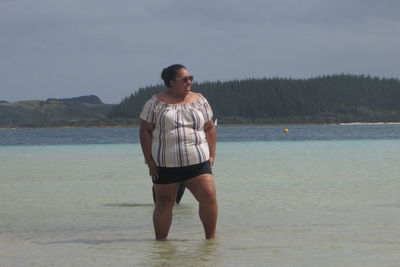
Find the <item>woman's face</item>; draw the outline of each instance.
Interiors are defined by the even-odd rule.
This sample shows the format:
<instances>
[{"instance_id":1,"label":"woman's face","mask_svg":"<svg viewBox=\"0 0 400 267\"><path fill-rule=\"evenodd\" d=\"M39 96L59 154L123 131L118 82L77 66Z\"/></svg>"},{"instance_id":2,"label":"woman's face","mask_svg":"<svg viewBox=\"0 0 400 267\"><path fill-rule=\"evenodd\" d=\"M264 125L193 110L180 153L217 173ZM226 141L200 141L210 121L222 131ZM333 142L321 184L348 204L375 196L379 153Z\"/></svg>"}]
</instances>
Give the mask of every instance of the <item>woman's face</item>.
<instances>
[{"instance_id":1,"label":"woman's face","mask_svg":"<svg viewBox=\"0 0 400 267\"><path fill-rule=\"evenodd\" d=\"M171 89L175 91L177 93L183 96L185 96L190 92L192 84L193 76L185 69L183 68L178 71L177 78L176 76L175 80L170 81Z\"/></svg>"}]
</instances>

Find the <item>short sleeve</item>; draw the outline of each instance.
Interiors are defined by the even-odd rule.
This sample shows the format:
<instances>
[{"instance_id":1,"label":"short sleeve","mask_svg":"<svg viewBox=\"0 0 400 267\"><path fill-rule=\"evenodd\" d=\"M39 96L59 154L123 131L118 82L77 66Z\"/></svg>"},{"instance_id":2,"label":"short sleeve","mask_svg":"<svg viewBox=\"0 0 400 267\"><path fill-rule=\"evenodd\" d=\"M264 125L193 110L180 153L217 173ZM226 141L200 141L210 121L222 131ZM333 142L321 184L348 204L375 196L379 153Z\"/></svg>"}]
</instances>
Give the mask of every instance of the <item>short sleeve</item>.
<instances>
[{"instance_id":1,"label":"short sleeve","mask_svg":"<svg viewBox=\"0 0 400 267\"><path fill-rule=\"evenodd\" d=\"M156 120L155 111L155 104L154 97L153 97L150 99L145 103L139 116L141 119L147 122L155 124Z\"/></svg>"},{"instance_id":2,"label":"short sleeve","mask_svg":"<svg viewBox=\"0 0 400 267\"><path fill-rule=\"evenodd\" d=\"M202 97L203 101L203 115L206 123L207 122L208 122L213 119L213 113L212 109L210 105L206 99L207 98Z\"/></svg>"}]
</instances>

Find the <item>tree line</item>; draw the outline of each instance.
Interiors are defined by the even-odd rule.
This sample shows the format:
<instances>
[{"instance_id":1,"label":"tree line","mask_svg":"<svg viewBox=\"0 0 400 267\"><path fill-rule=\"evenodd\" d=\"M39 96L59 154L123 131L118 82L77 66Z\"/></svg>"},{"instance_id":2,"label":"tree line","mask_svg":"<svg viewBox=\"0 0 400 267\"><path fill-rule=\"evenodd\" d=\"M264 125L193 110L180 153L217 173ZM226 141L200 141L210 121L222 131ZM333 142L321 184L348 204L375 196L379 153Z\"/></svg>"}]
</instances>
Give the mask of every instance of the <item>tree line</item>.
<instances>
[{"instance_id":1,"label":"tree line","mask_svg":"<svg viewBox=\"0 0 400 267\"><path fill-rule=\"evenodd\" d=\"M193 84L192 90L201 93L208 99L219 122L223 124L242 123L329 123L352 122L400 122L400 80L393 78L383 78L360 75L340 74L342 75L330 75L304 79L278 78L250 79L241 80L206 82ZM144 103L153 95L166 89L163 85L157 85L142 88L124 99L118 104L113 107L108 116L110 118L137 118Z\"/></svg>"}]
</instances>

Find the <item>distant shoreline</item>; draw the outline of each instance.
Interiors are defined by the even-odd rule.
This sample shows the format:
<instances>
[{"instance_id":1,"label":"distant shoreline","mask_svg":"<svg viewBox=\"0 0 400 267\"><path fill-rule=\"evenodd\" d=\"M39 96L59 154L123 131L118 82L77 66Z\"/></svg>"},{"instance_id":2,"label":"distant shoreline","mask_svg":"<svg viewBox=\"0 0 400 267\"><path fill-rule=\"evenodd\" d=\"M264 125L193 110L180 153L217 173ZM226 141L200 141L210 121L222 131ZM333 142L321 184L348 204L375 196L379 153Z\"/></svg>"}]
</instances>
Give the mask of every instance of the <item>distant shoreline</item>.
<instances>
[{"instance_id":1,"label":"distant shoreline","mask_svg":"<svg viewBox=\"0 0 400 267\"><path fill-rule=\"evenodd\" d=\"M390 125L395 124L400 124L400 122L377 122L373 123L363 122L354 122L350 123L340 123L340 125L379 125L388 124Z\"/></svg>"},{"instance_id":2,"label":"distant shoreline","mask_svg":"<svg viewBox=\"0 0 400 267\"><path fill-rule=\"evenodd\" d=\"M220 127L230 127L235 126L233 127L240 126L319 126L340 125L389 125L400 124L400 122L353 122L351 123L285 123L257 124L221 124L217 126Z\"/></svg>"},{"instance_id":3,"label":"distant shoreline","mask_svg":"<svg viewBox=\"0 0 400 267\"><path fill-rule=\"evenodd\" d=\"M232 124L220 124L216 127L242 127L251 126L255 127L260 126L260 127L271 126L319 126L342 125L344 126L361 125L399 125L400 122L351 122L349 123L273 123L269 124L265 123L258 124L254 123ZM106 126L108 125L100 126L54 126L32 127L0 127L0 130L7 130L30 129L77 129L81 128L83 129L88 128L86 129L94 128L92 129L99 128L139 128L139 125L118 125Z\"/></svg>"},{"instance_id":4,"label":"distant shoreline","mask_svg":"<svg viewBox=\"0 0 400 267\"><path fill-rule=\"evenodd\" d=\"M139 126L137 125L133 125L129 126L125 125L120 125L110 126L104 125L106 126L53 126L33 127L0 127L0 130L9 130L28 129L77 129L81 128L83 129L87 128L87 129L91 128L95 129L96 128L139 128Z\"/></svg>"}]
</instances>

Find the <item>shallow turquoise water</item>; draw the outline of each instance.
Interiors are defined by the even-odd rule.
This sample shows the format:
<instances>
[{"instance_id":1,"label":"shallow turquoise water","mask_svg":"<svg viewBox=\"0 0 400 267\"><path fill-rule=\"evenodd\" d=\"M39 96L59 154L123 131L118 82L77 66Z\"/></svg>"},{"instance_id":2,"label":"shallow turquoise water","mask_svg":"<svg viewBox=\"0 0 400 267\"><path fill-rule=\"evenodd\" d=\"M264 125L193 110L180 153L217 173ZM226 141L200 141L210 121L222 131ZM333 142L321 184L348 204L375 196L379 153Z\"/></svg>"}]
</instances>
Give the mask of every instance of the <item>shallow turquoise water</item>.
<instances>
[{"instance_id":1,"label":"shallow turquoise water","mask_svg":"<svg viewBox=\"0 0 400 267\"><path fill-rule=\"evenodd\" d=\"M214 170L218 193L220 213L218 228L218 241L204 241L202 228L197 215L197 205L190 193L186 192L180 205L175 207L173 224L169 242L153 242L151 184L138 144L24 145L0 147L0 197L0 252L1 266L41 266L45 265L66 266L107 266L280 266L396 266L400 259L400 139L366 139L364 140L266 141L218 142L218 154Z\"/></svg>"}]
</instances>

